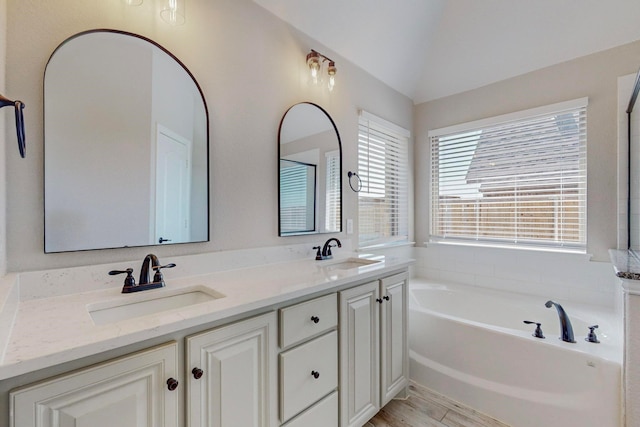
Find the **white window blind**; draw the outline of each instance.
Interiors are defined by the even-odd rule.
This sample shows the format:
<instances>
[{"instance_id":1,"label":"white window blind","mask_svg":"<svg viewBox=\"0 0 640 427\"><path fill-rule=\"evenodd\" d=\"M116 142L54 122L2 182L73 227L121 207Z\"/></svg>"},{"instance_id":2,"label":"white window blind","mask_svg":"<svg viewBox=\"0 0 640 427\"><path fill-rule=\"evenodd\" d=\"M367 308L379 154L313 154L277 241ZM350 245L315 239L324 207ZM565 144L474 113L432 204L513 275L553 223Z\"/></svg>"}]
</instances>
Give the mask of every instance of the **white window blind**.
<instances>
[{"instance_id":1,"label":"white window blind","mask_svg":"<svg viewBox=\"0 0 640 427\"><path fill-rule=\"evenodd\" d=\"M316 166L299 162L292 161L281 159L280 164L280 230L281 234L291 233L308 232L315 230L315 194Z\"/></svg>"},{"instance_id":2,"label":"white window blind","mask_svg":"<svg viewBox=\"0 0 640 427\"><path fill-rule=\"evenodd\" d=\"M360 113L359 126L358 161L358 174L362 182L362 189L358 194L359 216L359 247L386 244L408 240L408 145L409 131L364 111Z\"/></svg>"},{"instance_id":3,"label":"white window blind","mask_svg":"<svg viewBox=\"0 0 640 427\"><path fill-rule=\"evenodd\" d=\"M526 246L533 245L586 251L586 180L587 98L576 100L430 132L431 154L431 241L468 241Z\"/></svg>"},{"instance_id":4,"label":"white window blind","mask_svg":"<svg viewBox=\"0 0 640 427\"><path fill-rule=\"evenodd\" d=\"M334 150L326 153L326 199L325 222L325 227L326 231L340 231L341 219L341 211L340 188L341 184L340 175L340 154L338 150Z\"/></svg>"}]
</instances>

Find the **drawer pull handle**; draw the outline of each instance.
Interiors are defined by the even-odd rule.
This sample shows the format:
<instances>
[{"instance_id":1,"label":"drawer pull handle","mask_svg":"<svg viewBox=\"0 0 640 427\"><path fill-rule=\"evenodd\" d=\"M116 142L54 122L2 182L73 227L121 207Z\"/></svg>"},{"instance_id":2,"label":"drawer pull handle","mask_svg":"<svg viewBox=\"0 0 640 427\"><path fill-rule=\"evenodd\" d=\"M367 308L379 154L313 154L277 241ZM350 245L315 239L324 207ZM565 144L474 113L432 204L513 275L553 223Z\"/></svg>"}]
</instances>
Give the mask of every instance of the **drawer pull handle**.
<instances>
[{"instance_id":1,"label":"drawer pull handle","mask_svg":"<svg viewBox=\"0 0 640 427\"><path fill-rule=\"evenodd\" d=\"M320 320L319 317L315 316L312 316L311 319L312 322L316 324L319 323Z\"/></svg>"},{"instance_id":2,"label":"drawer pull handle","mask_svg":"<svg viewBox=\"0 0 640 427\"><path fill-rule=\"evenodd\" d=\"M311 374L314 378L314 379L318 379L320 375L319 372L315 371L312 371Z\"/></svg>"},{"instance_id":3,"label":"drawer pull handle","mask_svg":"<svg viewBox=\"0 0 640 427\"><path fill-rule=\"evenodd\" d=\"M387 295L383 297L384 300L389 301L390 299L391 298Z\"/></svg>"},{"instance_id":4,"label":"drawer pull handle","mask_svg":"<svg viewBox=\"0 0 640 427\"><path fill-rule=\"evenodd\" d=\"M198 380L202 377L204 372L203 371L202 369L195 367L197 368L193 368L192 372L193 376L196 380Z\"/></svg>"},{"instance_id":5,"label":"drawer pull handle","mask_svg":"<svg viewBox=\"0 0 640 427\"><path fill-rule=\"evenodd\" d=\"M167 381L168 390L171 391L172 391L176 390L179 384L179 383L176 379L172 378L169 378Z\"/></svg>"}]
</instances>

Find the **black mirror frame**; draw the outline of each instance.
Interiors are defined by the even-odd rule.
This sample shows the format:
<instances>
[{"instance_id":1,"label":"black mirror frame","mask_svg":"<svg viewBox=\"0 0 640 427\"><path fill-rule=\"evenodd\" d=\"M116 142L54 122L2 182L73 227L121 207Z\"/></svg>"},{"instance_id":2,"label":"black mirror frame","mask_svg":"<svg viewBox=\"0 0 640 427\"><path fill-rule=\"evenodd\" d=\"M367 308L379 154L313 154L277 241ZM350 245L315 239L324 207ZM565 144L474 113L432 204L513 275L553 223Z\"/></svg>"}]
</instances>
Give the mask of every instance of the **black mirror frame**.
<instances>
[{"instance_id":1,"label":"black mirror frame","mask_svg":"<svg viewBox=\"0 0 640 427\"><path fill-rule=\"evenodd\" d=\"M342 153L342 144L340 134L336 125L333 119L326 110L319 105L315 103L307 101L303 101L293 105L286 110L281 119L278 129L278 149L277 158L278 172L277 176L278 200L278 237L286 237L299 235L322 234L341 233L343 230L343 189L342 170L343 166ZM281 230L280 211L281 213L280 186L280 173L281 143L280 143L282 127L285 119L290 110L296 106L303 104L314 106L326 115L333 127L338 141L338 148L340 152L339 178L340 196L340 214L339 229L335 231L320 232L320 231L292 233L283 235Z\"/></svg>"}]
</instances>

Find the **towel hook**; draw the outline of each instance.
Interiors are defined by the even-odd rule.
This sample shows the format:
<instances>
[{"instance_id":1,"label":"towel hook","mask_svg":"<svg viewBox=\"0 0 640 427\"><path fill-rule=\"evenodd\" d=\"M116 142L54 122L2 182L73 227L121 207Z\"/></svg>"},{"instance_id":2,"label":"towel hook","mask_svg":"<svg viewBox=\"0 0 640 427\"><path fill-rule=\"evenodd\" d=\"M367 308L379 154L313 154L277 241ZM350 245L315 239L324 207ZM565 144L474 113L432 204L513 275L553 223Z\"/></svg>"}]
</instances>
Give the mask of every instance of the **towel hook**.
<instances>
[{"instance_id":1,"label":"towel hook","mask_svg":"<svg viewBox=\"0 0 640 427\"><path fill-rule=\"evenodd\" d=\"M24 121L23 110L25 106L23 102L18 100L12 101L0 94L0 108L8 106L13 106L15 111L16 132L19 151L22 158L25 158L26 152L25 132L24 127Z\"/></svg>"}]
</instances>

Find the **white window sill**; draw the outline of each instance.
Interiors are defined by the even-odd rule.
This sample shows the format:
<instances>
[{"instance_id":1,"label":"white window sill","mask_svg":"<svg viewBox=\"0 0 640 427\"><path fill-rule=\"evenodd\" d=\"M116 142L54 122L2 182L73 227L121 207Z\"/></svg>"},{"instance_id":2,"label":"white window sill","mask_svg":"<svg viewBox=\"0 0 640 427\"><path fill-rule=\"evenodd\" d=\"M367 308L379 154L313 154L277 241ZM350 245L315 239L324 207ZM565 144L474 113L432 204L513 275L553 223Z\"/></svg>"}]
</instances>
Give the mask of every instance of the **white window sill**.
<instances>
[{"instance_id":1,"label":"white window sill","mask_svg":"<svg viewBox=\"0 0 640 427\"><path fill-rule=\"evenodd\" d=\"M373 245L360 247L355 251L359 252L388 249L402 247L413 247L417 243L406 241L402 241L400 242L396 242L384 243Z\"/></svg>"},{"instance_id":2,"label":"white window sill","mask_svg":"<svg viewBox=\"0 0 640 427\"><path fill-rule=\"evenodd\" d=\"M518 251L540 252L547 253L556 253L574 255L585 258L585 260L589 260L592 258L592 254L587 253L584 251L579 249L542 247L532 246L523 246L509 245L494 243L478 243L459 241L431 241L423 243L425 247L442 246L454 246L473 247L495 249L504 249Z\"/></svg>"}]
</instances>

